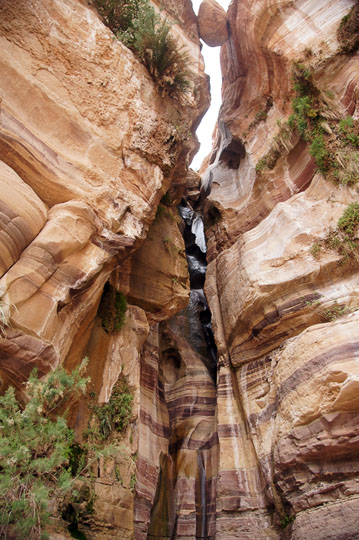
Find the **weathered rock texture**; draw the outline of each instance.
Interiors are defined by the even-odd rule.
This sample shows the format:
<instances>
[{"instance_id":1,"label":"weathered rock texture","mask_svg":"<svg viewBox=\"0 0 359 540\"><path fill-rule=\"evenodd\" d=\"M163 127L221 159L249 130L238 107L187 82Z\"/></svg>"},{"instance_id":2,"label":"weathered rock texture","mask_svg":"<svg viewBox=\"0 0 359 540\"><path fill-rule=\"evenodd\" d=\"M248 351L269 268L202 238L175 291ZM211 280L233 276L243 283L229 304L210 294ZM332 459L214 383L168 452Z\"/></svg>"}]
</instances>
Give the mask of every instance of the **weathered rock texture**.
<instances>
[{"instance_id":1,"label":"weathered rock texture","mask_svg":"<svg viewBox=\"0 0 359 540\"><path fill-rule=\"evenodd\" d=\"M325 240L349 204L359 200L356 187L335 183L318 172L308 144L296 134L282 129L291 112L291 102L295 95L292 78L293 62L298 62L312 73L316 89L331 102L327 109L334 123L348 115L357 115L358 56L337 40L337 28L356 2L349 0L297 0L293 2L234 0L229 8L230 38L222 49L223 103L218 123L217 139L204 180L205 208L209 254L206 288L219 352L218 397L217 411L220 461L217 488L216 539L359 539L359 530L356 515L359 508L358 417L358 378L359 280L357 251L344 263L336 250L326 247ZM280 152L272 150L282 137ZM354 157L357 151L352 145L349 150Z\"/></svg>"},{"instance_id":2,"label":"weathered rock texture","mask_svg":"<svg viewBox=\"0 0 359 540\"><path fill-rule=\"evenodd\" d=\"M196 18L189 0L161 2L164 16L176 21L172 31L180 46L187 46L192 74L191 90L180 100L161 96L145 67L105 26L92 3L76 0L19 0L3 0L0 6L0 290L0 308L8 324L1 323L0 356L0 381L3 389L12 383L21 395L24 381L35 366L41 376L61 363L70 370L88 355L92 391L100 403L107 403L120 374L126 376L134 394L133 418L121 441L122 448L116 457L101 461L97 469L95 511L81 525L91 539L132 538L137 451L140 471L139 487L148 481L156 491L156 484L140 466L146 459L157 476L162 465L160 454L169 455L169 439L152 448L146 445L146 434L139 444L138 435L148 431L147 414L154 417L158 403L154 400L146 407L147 386L151 383L144 376L146 364L141 351L151 328L172 316L188 303L189 281L183 243L175 207L157 206L168 190L174 202L179 201L185 188L188 165L198 145L193 134L209 103L207 78L204 74ZM98 310L104 287L107 282L129 297L125 326L117 333L107 334ZM212 437L214 412L214 387L207 384L208 374L204 368L202 403L209 402L210 420L198 413L202 432L188 439L200 448ZM79 437L87 426L89 411L86 402L80 402L72 410L69 418ZM193 507L189 526L193 528L197 469L211 457L205 447L188 480L192 490L187 500ZM156 338L152 328L145 352ZM182 409L171 396L168 407ZM179 503L172 511L188 515ZM168 429L168 423L158 422L159 430ZM149 514L154 500L148 499ZM215 476L209 470L208 483Z\"/></svg>"},{"instance_id":3,"label":"weathered rock texture","mask_svg":"<svg viewBox=\"0 0 359 540\"><path fill-rule=\"evenodd\" d=\"M215 385L192 311L202 292L189 303L189 279L176 206L187 188L187 199L193 206L199 193L198 179L187 166L197 146L193 133L208 104L208 86L203 70L196 18L189 0L154 2L176 21L172 31L178 42L188 46L193 74L192 89L181 101L162 97L144 66L104 25L93 5L81 0L2 0L0 4L0 381L2 390L12 383L21 397L24 382L34 366L42 376L60 364L71 370L86 355L93 394L98 403L107 403L120 377L126 376L134 397L133 414L126 432L110 436L123 449L94 463L95 513L83 515L80 526L91 540L129 539L358 540L359 481L358 254L354 248L347 260L326 240L349 204L358 200L356 185L332 182L318 171L305 139L286 125L294 95L292 75L294 60L306 83L311 80L327 114L321 128L332 138L332 155L340 158L338 120L348 115L359 116L357 106L359 62L357 53L358 5L352 0L233 0L227 17L214 3L204 0L200 15L200 35L211 45L222 43L223 105L218 123L216 142L204 180L202 204L207 224L209 266L206 287L219 354L219 371ZM104 289L124 292L129 303L123 328L108 334L103 314ZM73 405L68 417L80 441L90 417L89 397ZM350 152L354 177L358 172L355 136L345 152ZM354 4L357 8L348 24L339 25ZM358 229L353 227L352 246L358 241ZM309 107L310 118L318 114Z\"/></svg>"},{"instance_id":4,"label":"weathered rock texture","mask_svg":"<svg viewBox=\"0 0 359 540\"><path fill-rule=\"evenodd\" d=\"M143 351L141 382L143 390L141 398L141 422L139 436L139 478L137 488L138 497L136 505L136 538L215 538L216 484L218 452L215 411L216 399L216 388L206 366L206 360L190 347L184 329L182 315L151 329L150 337ZM160 470L153 465L159 462Z\"/></svg>"},{"instance_id":5,"label":"weathered rock texture","mask_svg":"<svg viewBox=\"0 0 359 540\"><path fill-rule=\"evenodd\" d=\"M228 40L228 22L225 10L214 0L204 0L200 6L198 14L198 23L200 38L208 45L212 47L222 45Z\"/></svg>"}]
</instances>

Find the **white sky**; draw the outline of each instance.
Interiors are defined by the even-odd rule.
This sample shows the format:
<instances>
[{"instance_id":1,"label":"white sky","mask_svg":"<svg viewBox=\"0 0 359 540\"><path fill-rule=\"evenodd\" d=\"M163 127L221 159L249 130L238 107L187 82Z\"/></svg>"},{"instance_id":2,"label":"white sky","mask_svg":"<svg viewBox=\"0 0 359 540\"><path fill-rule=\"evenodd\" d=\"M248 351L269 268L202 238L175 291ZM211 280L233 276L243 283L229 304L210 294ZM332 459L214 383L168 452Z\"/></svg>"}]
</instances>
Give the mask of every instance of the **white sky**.
<instances>
[{"instance_id":1,"label":"white sky","mask_svg":"<svg viewBox=\"0 0 359 540\"><path fill-rule=\"evenodd\" d=\"M202 54L205 61L205 72L210 75L211 93L211 105L208 111L202 120L197 132L197 136L201 144L200 149L193 160L191 166L194 170L198 170L203 160L210 152L212 145L212 135L217 118L219 109L221 104L221 89L222 79L219 56L220 52L220 47L210 47L203 43ZM196 14L198 14L198 10L202 0L192 0L193 8ZM227 10L231 0L216 0L225 10Z\"/></svg>"}]
</instances>

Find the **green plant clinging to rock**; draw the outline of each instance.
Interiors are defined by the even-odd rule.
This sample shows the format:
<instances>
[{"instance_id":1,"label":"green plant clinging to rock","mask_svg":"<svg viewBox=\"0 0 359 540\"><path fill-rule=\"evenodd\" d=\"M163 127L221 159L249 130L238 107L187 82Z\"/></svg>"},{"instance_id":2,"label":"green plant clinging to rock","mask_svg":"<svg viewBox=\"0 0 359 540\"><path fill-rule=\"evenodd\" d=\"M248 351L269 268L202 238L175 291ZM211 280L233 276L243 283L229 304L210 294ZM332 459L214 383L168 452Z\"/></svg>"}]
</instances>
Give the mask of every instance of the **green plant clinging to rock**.
<instances>
[{"instance_id":1,"label":"green plant clinging to rock","mask_svg":"<svg viewBox=\"0 0 359 540\"><path fill-rule=\"evenodd\" d=\"M45 530L50 518L49 503L52 498L62 499L71 489L73 479L68 465L73 441L73 434L62 416L55 418L56 411L76 395L85 392L88 380L81 376L86 363L84 363L69 374L63 368L59 368L52 372L45 381L39 380L33 371L26 385L27 403L23 408L16 398L14 388L10 387L4 395L0 397L0 538L7 538L9 534L19 540L25 538L33 540L47 537Z\"/></svg>"},{"instance_id":2,"label":"green plant clinging to rock","mask_svg":"<svg viewBox=\"0 0 359 540\"><path fill-rule=\"evenodd\" d=\"M95 0L95 3L99 12L102 16L106 25L111 29L114 34L119 34L124 33L131 27L132 21L138 19L140 11L145 9L147 2L146 0Z\"/></svg>"},{"instance_id":3,"label":"green plant clinging to rock","mask_svg":"<svg viewBox=\"0 0 359 540\"><path fill-rule=\"evenodd\" d=\"M108 334L112 334L122 329L125 323L126 318L127 304L126 298L123 294L107 283L105 286L98 312L99 315L102 320L102 326Z\"/></svg>"},{"instance_id":4,"label":"green plant clinging to rock","mask_svg":"<svg viewBox=\"0 0 359 540\"><path fill-rule=\"evenodd\" d=\"M193 74L188 68L190 61L190 55L183 47L179 47L176 41L170 34L171 26L158 15L148 0L96 0L96 4L105 22L109 27L125 45L132 49L146 67L159 89L162 96L167 95L179 99L190 89Z\"/></svg>"},{"instance_id":5,"label":"green plant clinging to rock","mask_svg":"<svg viewBox=\"0 0 359 540\"><path fill-rule=\"evenodd\" d=\"M121 374L113 389L108 403L97 405L93 407L93 410L97 425L91 430L91 436L103 440L108 438L113 431L121 432L127 427L130 421L132 413L132 406L133 398L127 381L124 375Z\"/></svg>"},{"instance_id":6,"label":"green plant clinging to rock","mask_svg":"<svg viewBox=\"0 0 359 540\"><path fill-rule=\"evenodd\" d=\"M339 220L336 228L330 230L325 239L315 243L311 249L311 253L314 258L319 258L321 253L321 247L324 246L328 249L336 251L342 256L339 264L343 264L349 262L354 258L359 263L359 241L358 237L359 225L359 203L351 203L345 210Z\"/></svg>"},{"instance_id":7,"label":"green plant clinging to rock","mask_svg":"<svg viewBox=\"0 0 359 540\"><path fill-rule=\"evenodd\" d=\"M309 144L309 151L316 163L318 170L327 178L337 183L350 186L356 183L359 177L359 147L359 121L349 116L340 119L340 113L333 102L334 95L330 90L322 91L316 86L311 67L301 63L294 63L292 75L293 89L295 96L292 101L292 108L293 112L286 123L279 122L279 130L268 153L259 160L256 167L256 172L261 175L264 170L272 169L283 152L289 152L295 139L295 134L299 135L303 141ZM359 7L355 13L359 23Z\"/></svg>"},{"instance_id":8,"label":"green plant clinging to rock","mask_svg":"<svg viewBox=\"0 0 359 540\"><path fill-rule=\"evenodd\" d=\"M341 217L338 222L338 228L350 239L354 239L355 233L358 229L359 225L359 203L351 203L346 209Z\"/></svg>"},{"instance_id":9,"label":"green plant clinging to rock","mask_svg":"<svg viewBox=\"0 0 359 540\"><path fill-rule=\"evenodd\" d=\"M337 38L339 43L341 44L342 50L345 53L351 53L357 50L359 46L359 5L357 2L352 8L348 14L343 17L339 26L337 33Z\"/></svg>"}]
</instances>

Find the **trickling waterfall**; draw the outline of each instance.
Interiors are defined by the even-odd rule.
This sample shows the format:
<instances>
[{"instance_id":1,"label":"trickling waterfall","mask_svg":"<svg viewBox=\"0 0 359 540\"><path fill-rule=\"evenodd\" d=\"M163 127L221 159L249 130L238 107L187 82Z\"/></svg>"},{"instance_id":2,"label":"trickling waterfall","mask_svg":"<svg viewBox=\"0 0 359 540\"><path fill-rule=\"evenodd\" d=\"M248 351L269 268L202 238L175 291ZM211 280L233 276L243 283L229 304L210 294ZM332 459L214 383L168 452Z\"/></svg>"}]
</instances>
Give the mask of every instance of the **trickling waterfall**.
<instances>
[{"instance_id":1,"label":"trickling waterfall","mask_svg":"<svg viewBox=\"0 0 359 540\"><path fill-rule=\"evenodd\" d=\"M217 348L214 339L211 323L211 313L203 289L205 281L207 264L206 257L206 245L203 221L200 215L193 210L185 201L182 201L178 208L185 225L183 234L185 243L191 287L190 298L188 309L192 331L190 336L192 346L203 355L203 350L199 350L204 339L207 346L206 354L204 355L207 360L207 367L214 381L216 381L217 359Z\"/></svg>"},{"instance_id":2,"label":"trickling waterfall","mask_svg":"<svg viewBox=\"0 0 359 540\"><path fill-rule=\"evenodd\" d=\"M156 491L152 505L146 540L180 540L185 538L195 540L214 540L216 525L216 492L218 469L218 441L216 417L216 400L217 351L211 327L211 315L203 289L206 275L206 246L202 219L184 200L178 209L183 219L182 228L187 256L191 288L189 306L168 320L159 324L158 385L158 403L160 414L159 418L168 419L168 423L163 432L168 439L168 451L161 453Z\"/></svg>"}]
</instances>

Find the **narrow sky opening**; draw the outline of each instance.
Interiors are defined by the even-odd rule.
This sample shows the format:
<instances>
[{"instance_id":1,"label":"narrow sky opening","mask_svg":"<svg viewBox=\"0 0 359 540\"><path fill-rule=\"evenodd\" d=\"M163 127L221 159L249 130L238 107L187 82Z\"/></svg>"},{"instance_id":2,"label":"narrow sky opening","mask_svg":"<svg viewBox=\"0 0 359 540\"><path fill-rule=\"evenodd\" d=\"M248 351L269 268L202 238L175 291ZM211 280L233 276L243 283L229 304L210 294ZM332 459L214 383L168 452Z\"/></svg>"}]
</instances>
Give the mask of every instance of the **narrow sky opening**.
<instances>
[{"instance_id":1,"label":"narrow sky opening","mask_svg":"<svg viewBox=\"0 0 359 540\"><path fill-rule=\"evenodd\" d=\"M221 90L222 78L220 64L220 47L210 47L203 43L202 53L205 63L205 72L210 76L211 94L211 106L202 120L200 125L196 133L201 145L199 151L193 159L191 166L194 170L198 170L203 160L210 152L212 145L212 135L217 118L219 109L221 104ZM192 0L193 8L196 14L198 14L198 10L202 0ZM230 0L217 0L217 1L227 12Z\"/></svg>"}]
</instances>

